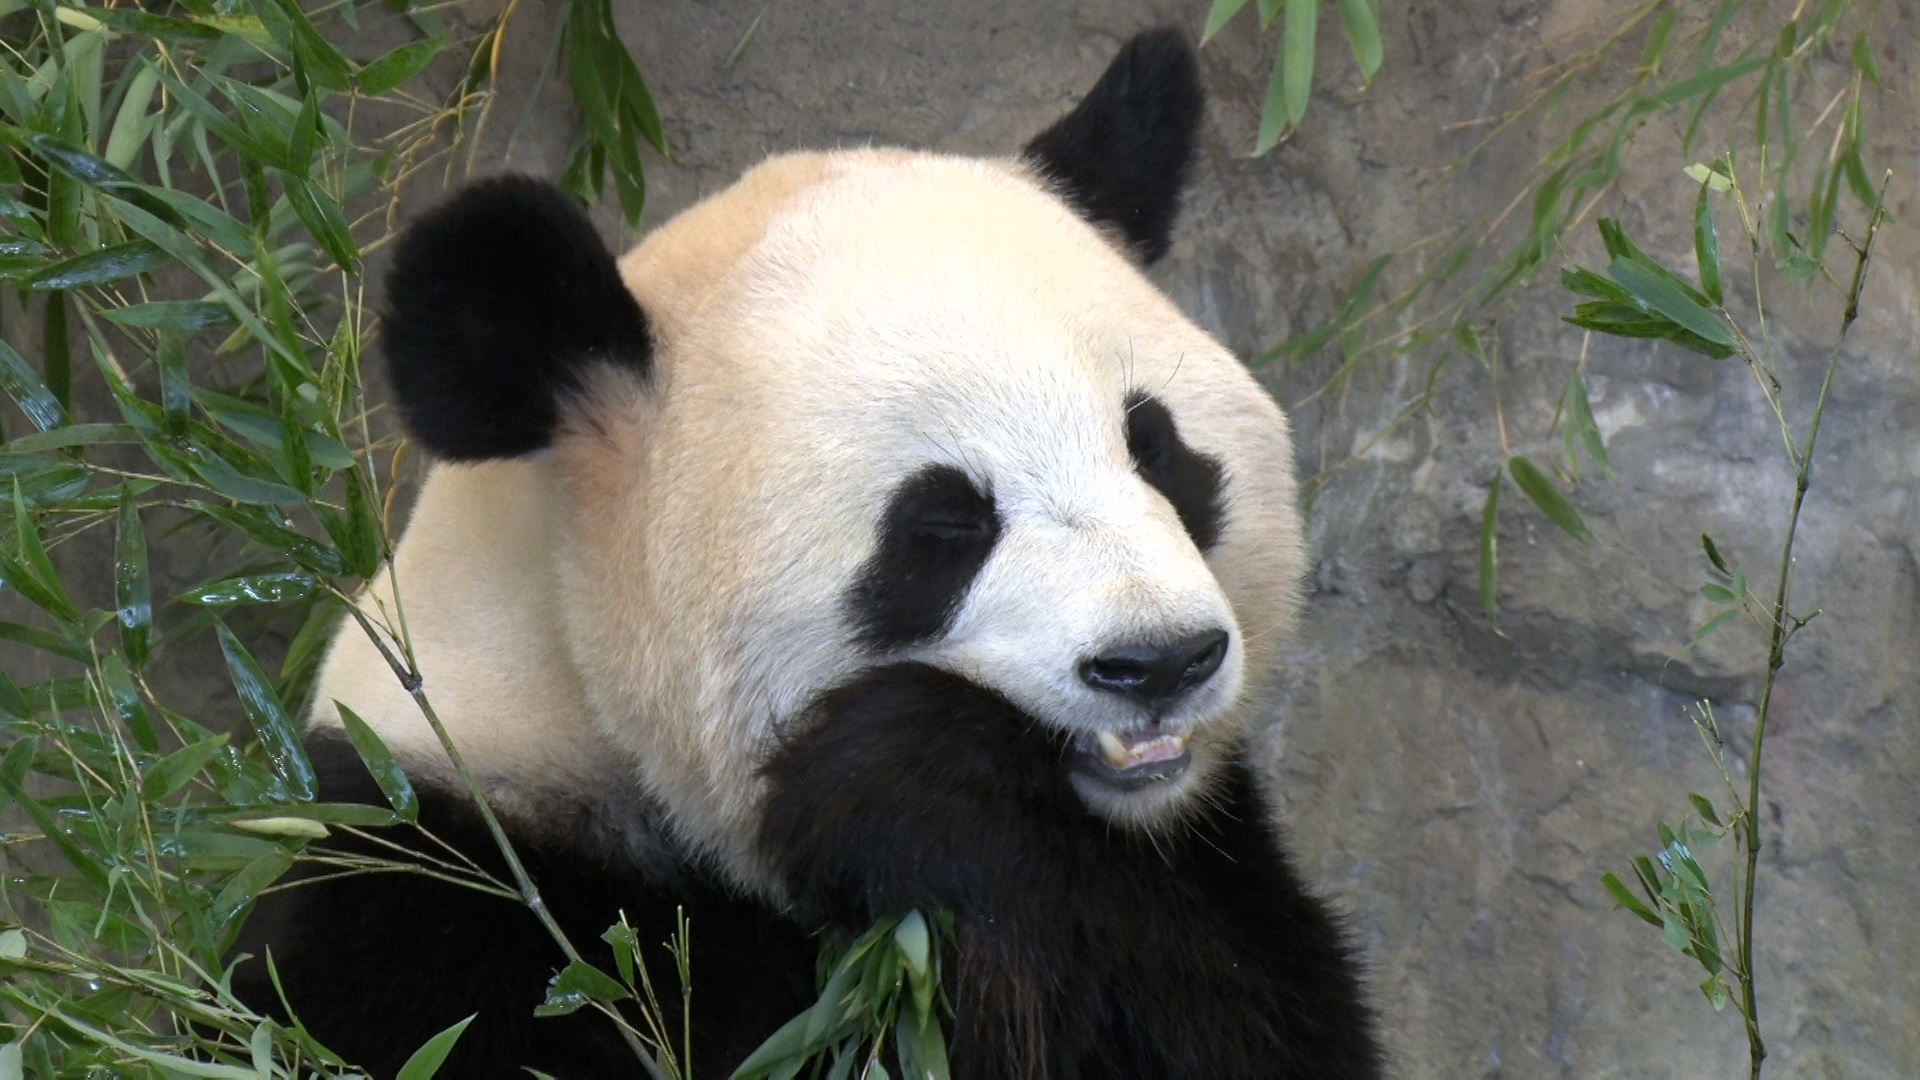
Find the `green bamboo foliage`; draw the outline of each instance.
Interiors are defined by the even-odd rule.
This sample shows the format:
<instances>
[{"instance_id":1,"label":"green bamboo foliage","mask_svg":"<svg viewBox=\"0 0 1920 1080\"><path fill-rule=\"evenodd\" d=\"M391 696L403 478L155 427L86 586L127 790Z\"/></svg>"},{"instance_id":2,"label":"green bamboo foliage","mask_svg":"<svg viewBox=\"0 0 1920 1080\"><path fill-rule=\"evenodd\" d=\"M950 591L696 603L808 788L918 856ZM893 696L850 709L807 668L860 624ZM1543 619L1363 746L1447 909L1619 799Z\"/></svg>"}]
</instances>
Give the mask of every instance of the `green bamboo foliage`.
<instances>
[{"instance_id":1,"label":"green bamboo foliage","mask_svg":"<svg viewBox=\"0 0 1920 1080\"><path fill-rule=\"evenodd\" d=\"M1755 194L1756 231L1766 252L1794 282L1810 282L1824 272L1826 252L1842 213L1872 204L1874 188L1864 149L1863 100L1883 90L1873 45L1894 31L1882 5L1848 0L1811 5L1757 0L1715 0L1706 4L1648 0L1608 16L1591 49L1552 65L1545 80L1446 170L1461 172L1506 133L1529 124L1563 132L1519 179L1501 214L1457 223L1398 251L1375 256L1361 269L1325 321L1251 356L1251 366L1298 365L1330 353L1334 367L1313 391L1287 404L1299 410L1337 394L1364 368L1404 359L1427 367L1422 386L1362 448L1327 465L1305 485L1308 507L1341 471L1415 415L1433 407L1435 392L1458 359L1473 359L1496 381L1498 369L1481 343L1497 341L1499 323L1524 291L1562 259L1568 232L1588 218L1630 167L1635 133L1655 118L1672 117L1683 126L1683 152L1690 152L1704 128L1731 133ZM1725 300L1722 281L1704 270L1696 287L1661 267L1607 230L1609 265L1593 271L1563 270L1562 284L1586 298L1569 321L1599 333L1667 339L1707 355L1734 356L1733 332L1711 311ZM1553 424L1569 447L1557 464L1513 455L1495 383L1493 397L1504 469L1528 499L1507 501L1507 511L1528 505L1575 539L1591 538L1569 492L1581 474L1575 447L1611 482L1614 475L1586 402L1580 362L1570 357L1566 392ZM1310 99L1316 5L1300 0L1262 0L1259 29L1282 23L1282 39L1253 152L1264 153L1297 127ZM1380 26L1364 0L1338 4L1363 80L1372 82ZM1815 64L1848 67L1850 76L1832 112L1803 107ZM1497 614L1496 513L1484 521L1482 592L1489 615ZM1599 81L1615 90L1584 114L1560 109L1567 92L1579 80ZM1203 41L1225 29L1247 0L1215 0L1203 29ZM1696 239L1717 257L1718 241L1703 193L1696 205ZM1700 164L1691 178L1718 193L1725 177ZM1394 275L1418 251L1426 267L1410 277ZM1803 151L1823 123L1816 151Z\"/></svg>"},{"instance_id":2,"label":"green bamboo foliage","mask_svg":"<svg viewBox=\"0 0 1920 1080\"><path fill-rule=\"evenodd\" d=\"M388 808L320 805L295 725L322 642L388 547L357 365L367 320L359 289L363 239L376 236L383 200L406 171L441 151L432 142L366 138L341 121L370 97L426 117L459 116L467 101L437 106L407 88L438 55L490 43L452 39L439 18L374 4L325 6L327 20L404 19L415 39L384 55L352 60L331 42L345 39L291 0L98 8L48 0L0 0L8 57L0 66L0 276L38 316L43 348L32 358L0 343L0 389L16 408L0 451L0 579L9 670L47 673L24 685L0 671L0 809L7 824L0 910L0 1076L331 1076L352 1070L308 1035L250 1012L223 989L228 950L254 899L302 861L356 873L417 872L411 865L328 853L330 835L410 822L418 805L380 741L361 724L349 730L394 803ZM217 644L234 687L228 712L194 719L168 706L145 677L151 661L196 643ZM223 552L228 571L183 590L163 590L150 558L175 539ZM299 628L276 671L245 645L241 628L272 609L290 611ZM102 529L114 545L112 582L76 580L63 572L62 548ZM430 1077L461 1032L459 1024L421 1049L404 1075ZM472 886L518 896L511 886L476 878ZM78 398L107 403L82 416Z\"/></svg>"},{"instance_id":3,"label":"green bamboo foliage","mask_svg":"<svg viewBox=\"0 0 1920 1080\"><path fill-rule=\"evenodd\" d=\"M465 39L430 9L371 2L304 7L293 0L242 0L96 8L59 0L0 0L0 275L28 305L38 304L43 348L31 358L0 341L0 391L15 405L0 452L0 644L11 658L0 674L0 843L0 1080L12 1076L255 1077L355 1075L355 1070L302 1030L253 1013L224 989L229 951L255 900L304 862L334 874L427 873L483 892L531 902L537 890L499 834L513 876L338 852L329 839L370 829L418 829L418 797L377 734L342 706L344 726L390 805L320 804L297 726L324 643L345 616L369 633L406 686L419 683L394 613L354 607L358 587L382 568L391 543L375 461L393 449L373 437L359 366L370 322L361 287L364 244L379 239L397 184L476 136L512 7ZM614 33L609 0L571 0L549 47L564 47L584 132L565 179L589 200L610 172L626 220L637 223L645 197L637 142L666 151L665 129L638 70ZM691 926L683 919L669 948L677 969L658 988L625 921L607 930L617 971L597 970L549 923L564 956L540 1012L600 1012L635 1051L637 1072L660 1078L690 1076L691 1027L667 1031L659 993L678 988L681 1017L693 1011ZM909 957L907 1002L879 975L834 1000L911 1036L931 1075L944 1076L944 1042L926 987L938 984L939 947L931 932L858 957ZM194 718L169 706L146 677L154 661L190 648L221 657L234 692L219 715ZM112 582L80 581L63 570L62 548L95 531L113 538ZM211 578L175 589L151 562L178 543L219 553ZM353 59L336 46L368 19L397 20L413 39L382 55ZM405 1080L434 1076L472 1018L427 1041L400 1072ZM365 135L350 125L368 99L417 116L394 136ZM464 75L443 104L421 97L418 77L441 56L464 60ZM276 665L257 653L250 632L271 616L296 628ZM761 1055L789 1076L817 1053L847 1053L855 1025L838 1042ZM9 670L45 672L21 685Z\"/></svg>"},{"instance_id":4,"label":"green bamboo foliage","mask_svg":"<svg viewBox=\"0 0 1920 1080\"><path fill-rule=\"evenodd\" d=\"M1632 887L1616 873L1603 874L1602 885L1619 906L1659 930L1662 943L1696 962L1706 977L1698 986L1716 1012L1733 1006L1748 1035L1749 1078L1759 1080L1766 1056L1755 965L1755 897L1762 824L1754 809L1761 805L1762 760L1776 676L1785 664L1787 645L1819 611L1797 614L1792 601L1795 538L1832 380L1858 312L1876 237L1885 218L1884 187L1865 189L1855 228L1843 234L1852 265L1844 280L1821 260L1821 247L1804 239L1768 266L1770 215L1748 200L1747 190L1767 180L1763 163L1742 171L1733 153L1685 170L1699 185L1693 208L1694 253L1699 289L1637 248L1616 221L1598 222L1610 262L1606 278L1587 270L1569 270L1562 285L1585 300L1566 321L1599 334L1667 340L1712 362L1736 358L1749 369L1775 416L1794 486L1772 599L1750 591L1746 570L1705 533L1699 537L1708 577L1698 595L1719 609L1695 630L1684 651L1743 618L1766 631L1768 660L1746 763L1746 791L1734 782L1727 737L1709 701L1698 702L1689 716L1725 788L1722 804L1695 792L1687 795L1693 818L1656 824L1660 850L1631 861ZM1756 307L1752 334L1726 306L1724 273L1714 212L1715 192L1731 203L1746 237L1755 294L1767 270L1798 276L1803 256L1832 288L1844 308L1803 437L1795 434L1765 319ZM1731 872L1719 893L1702 855L1722 840L1732 841ZM1854 89L1873 73L1863 65L1855 76ZM1483 598L1492 570L1483 559Z\"/></svg>"},{"instance_id":5,"label":"green bamboo foliage","mask_svg":"<svg viewBox=\"0 0 1920 1080\"><path fill-rule=\"evenodd\" d=\"M1259 29L1263 34L1278 21L1282 26L1280 49L1273 65L1253 153L1260 157L1299 127L1307 111L1313 85L1320 0L1258 0ZM1378 0L1338 0L1335 4L1363 82L1370 84L1380 68L1383 58ZM1213 0L1202 32L1202 44L1216 36L1247 4L1248 0Z\"/></svg>"}]
</instances>

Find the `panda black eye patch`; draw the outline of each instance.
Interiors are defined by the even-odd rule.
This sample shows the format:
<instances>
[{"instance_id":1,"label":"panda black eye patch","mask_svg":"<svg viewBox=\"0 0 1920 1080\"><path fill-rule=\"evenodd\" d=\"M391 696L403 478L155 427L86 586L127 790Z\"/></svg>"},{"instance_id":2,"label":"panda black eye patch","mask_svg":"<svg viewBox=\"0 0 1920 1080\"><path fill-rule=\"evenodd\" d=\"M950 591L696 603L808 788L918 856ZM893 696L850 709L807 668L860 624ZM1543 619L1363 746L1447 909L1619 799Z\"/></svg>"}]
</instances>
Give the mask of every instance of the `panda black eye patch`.
<instances>
[{"instance_id":1,"label":"panda black eye patch","mask_svg":"<svg viewBox=\"0 0 1920 1080\"><path fill-rule=\"evenodd\" d=\"M1138 474L1171 503L1193 543L1205 554L1218 543L1224 516L1222 494L1225 470L1216 458L1193 450L1181 437L1170 410L1157 397L1135 390L1126 399L1126 435L1128 448Z\"/></svg>"},{"instance_id":2,"label":"panda black eye patch","mask_svg":"<svg viewBox=\"0 0 1920 1080\"><path fill-rule=\"evenodd\" d=\"M992 496L978 490L964 472L950 465L927 465L896 486L877 527L876 551L862 568L847 596L848 615L862 644L875 649L892 649L933 639L947 627L998 538L1000 527Z\"/></svg>"}]
</instances>

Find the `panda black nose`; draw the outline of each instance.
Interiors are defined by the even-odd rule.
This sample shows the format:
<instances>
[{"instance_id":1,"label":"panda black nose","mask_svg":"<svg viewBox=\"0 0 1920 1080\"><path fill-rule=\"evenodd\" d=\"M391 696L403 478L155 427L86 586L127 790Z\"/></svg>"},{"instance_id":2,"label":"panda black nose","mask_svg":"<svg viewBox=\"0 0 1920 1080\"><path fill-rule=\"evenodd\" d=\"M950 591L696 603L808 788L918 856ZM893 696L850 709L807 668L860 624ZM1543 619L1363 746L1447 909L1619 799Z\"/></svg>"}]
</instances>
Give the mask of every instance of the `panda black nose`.
<instances>
[{"instance_id":1,"label":"panda black nose","mask_svg":"<svg viewBox=\"0 0 1920 1080\"><path fill-rule=\"evenodd\" d=\"M1230 636L1226 631L1216 629L1164 644L1122 645L1081 663L1079 670L1082 681L1093 689L1122 696L1146 705L1162 704L1201 686L1217 672L1227 653Z\"/></svg>"}]
</instances>

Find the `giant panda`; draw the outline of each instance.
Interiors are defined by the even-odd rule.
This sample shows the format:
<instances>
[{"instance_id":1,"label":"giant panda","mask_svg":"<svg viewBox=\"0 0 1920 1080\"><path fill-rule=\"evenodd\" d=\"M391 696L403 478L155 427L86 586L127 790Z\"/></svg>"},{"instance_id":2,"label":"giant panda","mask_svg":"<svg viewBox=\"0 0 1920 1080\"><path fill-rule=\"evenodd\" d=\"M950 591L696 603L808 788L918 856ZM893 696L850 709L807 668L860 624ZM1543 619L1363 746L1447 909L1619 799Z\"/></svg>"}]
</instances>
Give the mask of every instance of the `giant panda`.
<instances>
[{"instance_id":1,"label":"giant panda","mask_svg":"<svg viewBox=\"0 0 1920 1080\"><path fill-rule=\"evenodd\" d=\"M693 1069L719 1078L814 999L819 936L914 908L953 912L956 935L945 969L956 1077L1375 1077L1381 1061L1355 958L1336 920L1290 868L1244 745L1262 679L1293 630L1304 555L1286 417L1229 352L1184 317L1142 272L1165 253L1203 108L1195 59L1177 31L1133 38L1082 102L1015 156L984 159L876 148L778 155L662 226L617 263L577 207L544 183L509 176L475 183L404 231L390 265L382 330L392 390L412 437L436 457L396 552L360 606L404 627L422 678L408 686L352 620L325 657L307 741L324 801L382 802L334 704L345 704L379 734L410 776L431 833L509 882L487 828L413 694L435 709L539 889L546 912L592 960L611 970L600 936L623 912L643 943L664 942L681 907L691 920ZM265 896L242 938L237 992L276 1013L285 1002L319 1041L384 1078L432 1033L476 1012L442 1076L635 1076L633 1056L602 1016L533 1017L546 983L567 960L526 905L422 875L313 869L310 882ZM336 837L335 850L382 842L452 857L396 829L379 840Z\"/></svg>"}]
</instances>

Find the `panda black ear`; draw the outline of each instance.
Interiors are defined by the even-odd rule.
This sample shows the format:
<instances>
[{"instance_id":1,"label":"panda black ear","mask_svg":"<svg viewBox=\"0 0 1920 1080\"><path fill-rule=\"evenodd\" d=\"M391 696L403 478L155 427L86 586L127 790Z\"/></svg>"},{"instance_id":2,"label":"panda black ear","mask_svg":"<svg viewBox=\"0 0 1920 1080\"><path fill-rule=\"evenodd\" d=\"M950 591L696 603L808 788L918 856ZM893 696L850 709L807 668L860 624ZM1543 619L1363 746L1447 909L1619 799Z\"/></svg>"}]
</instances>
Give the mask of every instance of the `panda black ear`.
<instances>
[{"instance_id":1,"label":"panda black ear","mask_svg":"<svg viewBox=\"0 0 1920 1080\"><path fill-rule=\"evenodd\" d=\"M398 242L385 293L384 334L390 383L411 433L444 459L471 460L515 456L548 446L558 423L560 396L578 386L584 369L598 362L625 366L645 378L652 364L647 318L619 275L615 261L584 212L558 188L530 177L502 176L470 185L408 228Z\"/></svg>"},{"instance_id":2,"label":"panda black ear","mask_svg":"<svg viewBox=\"0 0 1920 1080\"><path fill-rule=\"evenodd\" d=\"M1138 34L1123 47L1098 82L1074 110L1032 139L1023 156L1051 181L1084 218L1117 229L1142 263L1151 264L1166 253L1204 105L1196 58L1183 33L1171 27Z\"/></svg>"}]
</instances>

